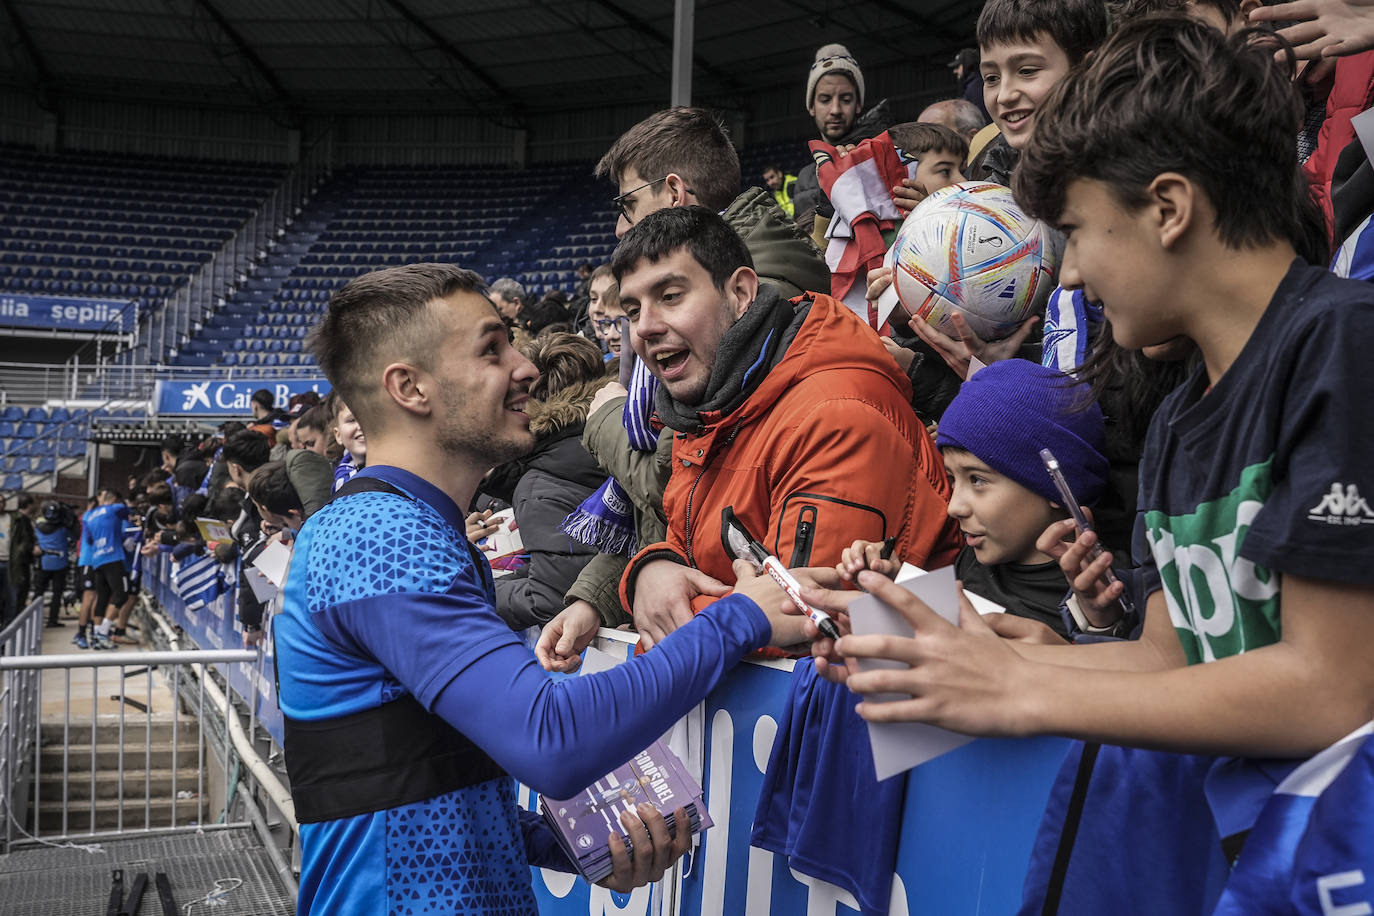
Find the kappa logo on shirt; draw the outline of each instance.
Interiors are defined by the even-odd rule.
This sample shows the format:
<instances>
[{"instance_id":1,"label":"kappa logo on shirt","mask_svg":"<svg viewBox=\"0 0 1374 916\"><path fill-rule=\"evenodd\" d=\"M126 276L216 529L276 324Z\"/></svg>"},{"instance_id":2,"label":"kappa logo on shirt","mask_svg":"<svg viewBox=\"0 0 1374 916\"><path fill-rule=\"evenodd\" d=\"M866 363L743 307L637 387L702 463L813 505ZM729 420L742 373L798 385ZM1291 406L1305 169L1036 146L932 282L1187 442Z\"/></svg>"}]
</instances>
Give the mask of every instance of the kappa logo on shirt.
<instances>
[{"instance_id":1,"label":"kappa logo on shirt","mask_svg":"<svg viewBox=\"0 0 1374 916\"><path fill-rule=\"evenodd\" d=\"M1308 519L1332 525L1354 526L1374 523L1374 513L1367 500L1360 495L1358 488L1355 484L1343 485L1337 482L1332 484L1330 490L1324 495L1318 504L1309 510Z\"/></svg>"}]
</instances>

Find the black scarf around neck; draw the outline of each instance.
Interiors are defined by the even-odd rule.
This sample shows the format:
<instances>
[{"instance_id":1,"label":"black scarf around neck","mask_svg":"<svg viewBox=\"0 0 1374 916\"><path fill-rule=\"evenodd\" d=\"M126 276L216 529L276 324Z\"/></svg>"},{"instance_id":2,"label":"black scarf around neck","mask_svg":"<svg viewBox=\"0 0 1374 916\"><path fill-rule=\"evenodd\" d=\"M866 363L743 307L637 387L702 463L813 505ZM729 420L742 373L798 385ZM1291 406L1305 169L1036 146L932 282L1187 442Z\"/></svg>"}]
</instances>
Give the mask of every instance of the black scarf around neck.
<instances>
[{"instance_id":1,"label":"black scarf around neck","mask_svg":"<svg viewBox=\"0 0 1374 916\"><path fill-rule=\"evenodd\" d=\"M666 426L679 432L697 433L704 427L703 415L717 413L727 415L743 404L782 357L809 312L811 302L808 298L796 307L769 284L761 284L756 298L746 311L727 331L721 340L703 399L699 404L689 405L673 399L665 387L660 387L655 402L657 415Z\"/></svg>"}]
</instances>

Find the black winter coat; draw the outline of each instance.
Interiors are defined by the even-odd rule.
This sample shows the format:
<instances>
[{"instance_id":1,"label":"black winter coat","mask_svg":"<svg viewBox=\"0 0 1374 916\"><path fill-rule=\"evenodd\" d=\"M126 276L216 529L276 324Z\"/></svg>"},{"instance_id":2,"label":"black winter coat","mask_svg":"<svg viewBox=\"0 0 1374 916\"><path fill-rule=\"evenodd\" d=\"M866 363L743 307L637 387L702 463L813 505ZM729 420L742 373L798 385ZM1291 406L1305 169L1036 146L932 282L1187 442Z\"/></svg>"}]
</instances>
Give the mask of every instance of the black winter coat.
<instances>
[{"instance_id":1,"label":"black winter coat","mask_svg":"<svg viewBox=\"0 0 1374 916\"><path fill-rule=\"evenodd\" d=\"M559 524L607 479L607 475L581 445L581 437L591 399L601 382L568 388L544 402L529 401L530 429L538 437L533 452L495 470L483 487L483 492L511 503L529 562L523 569L496 579L497 612L514 630L544 624L564 609L564 596L586 564L597 554L595 549L573 540L559 529Z\"/></svg>"}]
</instances>

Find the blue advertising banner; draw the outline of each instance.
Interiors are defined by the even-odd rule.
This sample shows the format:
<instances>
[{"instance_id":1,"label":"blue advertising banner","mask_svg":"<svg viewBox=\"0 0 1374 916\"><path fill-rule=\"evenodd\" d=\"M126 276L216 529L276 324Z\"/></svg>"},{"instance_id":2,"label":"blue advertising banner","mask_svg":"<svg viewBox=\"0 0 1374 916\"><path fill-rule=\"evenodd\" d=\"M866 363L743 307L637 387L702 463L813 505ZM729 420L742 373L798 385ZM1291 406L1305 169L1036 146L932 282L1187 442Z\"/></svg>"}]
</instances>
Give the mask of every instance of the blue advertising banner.
<instances>
[{"instance_id":1,"label":"blue advertising banner","mask_svg":"<svg viewBox=\"0 0 1374 916\"><path fill-rule=\"evenodd\" d=\"M248 416L251 412L251 396L258 389L267 389L273 392L276 404L283 409L291 396L306 391L314 391L325 396L331 389L325 378L277 378L268 377L230 380L222 379L196 380L160 380L156 382L154 396L155 411L157 415Z\"/></svg>"},{"instance_id":2,"label":"blue advertising banner","mask_svg":"<svg viewBox=\"0 0 1374 916\"><path fill-rule=\"evenodd\" d=\"M47 297L24 294L0 294L0 326L23 327L96 333L133 333L137 318L137 304L127 300Z\"/></svg>"},{"instance_id":3,"label":"blue advertising banner","mask_svg":"<svg viewBox=\"0 0 1374 916\"><path fill-rule=\"evenodd\" d=\"M173 622L196 647L205 650L243 648L242 627L236 618L236 592L232 589L195 611L188 611L173 582L173 562L169 553L159 553L143 560L143 585ZM282 716L276 700L272 641L269 627L257 662L216 666L225 677L231 690L256 711L258 720L280 746L283 739Z\"/></svg>"},{"instance_id":4,"label":"blue advertising banner","mask_svg":"<svg viewBox=\"0 0 1374 916\"><path fill-rule=\"evenodd\" d=\"M792 868L786 858L750 845L750 835L770 750L789 697L791 676L788 663L747 661L735 667L705 701L703 787L714 827L702 835L701 844L658 883L623 895L553 870L533 869L536 896L542 916L725 916L742 913L751 916L859 916L859 904L847 890ZM978 739L909 771L888 916L923 914L1004 914L1017 912L1030 853L1052 783L1071 744L1062 738ZM634 634L603 632L594 645L618 658L632 659ZM521 807L538 811L537 795L524 785L516 787ZM856 809L853 817L863 820L865 812Z\"/></svg>"}]
</instances>

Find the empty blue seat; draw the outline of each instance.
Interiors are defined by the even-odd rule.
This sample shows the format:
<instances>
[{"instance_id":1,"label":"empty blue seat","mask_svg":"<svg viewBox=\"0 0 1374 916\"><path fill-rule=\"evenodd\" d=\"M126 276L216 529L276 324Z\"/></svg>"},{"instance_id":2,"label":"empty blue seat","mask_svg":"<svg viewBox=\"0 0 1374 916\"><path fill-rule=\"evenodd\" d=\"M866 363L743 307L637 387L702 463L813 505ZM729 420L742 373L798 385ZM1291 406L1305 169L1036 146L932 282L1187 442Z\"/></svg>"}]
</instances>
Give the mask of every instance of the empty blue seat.
<instances>
[{"instance_id":1,"label":"empty blue seat","mask_svg":"<svg viewBox=\"0 0 1374 916\"><path fill-rule=\"evenodd\" d=\"M14 435L18 438L29 439L35 438L39 435L36 423L31 422L23 422L17 425Z\"/></svg>"}]
</instances>

